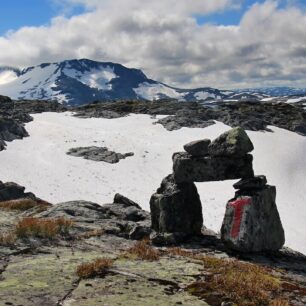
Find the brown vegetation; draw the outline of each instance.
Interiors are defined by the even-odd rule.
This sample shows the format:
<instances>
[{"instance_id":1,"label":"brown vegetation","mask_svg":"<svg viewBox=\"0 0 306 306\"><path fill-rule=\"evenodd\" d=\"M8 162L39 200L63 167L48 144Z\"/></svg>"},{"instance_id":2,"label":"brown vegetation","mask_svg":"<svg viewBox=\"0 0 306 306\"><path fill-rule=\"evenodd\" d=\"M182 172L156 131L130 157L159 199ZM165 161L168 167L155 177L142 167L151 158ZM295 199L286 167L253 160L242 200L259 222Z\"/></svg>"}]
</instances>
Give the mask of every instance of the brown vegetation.
<instances>
[{"instance_id":1,"label":"brown vegetation","mask_svg":"<svg viewBox=\"0 0 306 306\"><path fill-rule=\"evenodd\" d=\"M4 233L0 234L0 246L8 246L6 247L12 246L14 245L16 241L16 237L14 233L8 232L6 233Z\"/></svg>"},{"instance_id":2,"label":"brown vegetation","mask_svg":"<svg viewBox=\"0 0 306 306\"><path fill-rule=\"evenodd\" d=\"M92 262L79 265L76 272L79 278L84 279L93 278L99 276L103 276L107 271L107 270L113 266L114 261L113 259L105 258L98 258Z\"/></svg>"},{"instance_id":3,"label":"brown vegetation","mask_svg":"<svg viewBox=\"0 0 306 306\"><path fill-rule=\"evenodd\" d=\"M41 238L54 239L58 235L64 235L69 233L69 229L73 226L73 222L64 218L50 219L41 219L32 217L28 217L23 219L18 222L15 228L15 233L18 238L38 237Z\"/></svg>"},{"instance_id":4,"label":"brown vegetation","mask_svg":"<svg viewBox=\"0 0 306 306\"><path fill-rule=\"evenodd\" d=\"M39 211L40 209L42 211L47 209L51 204L50 204L47 202L40 200L34 200L26 198L22 199L19 199L7 201L0 202L0 209L9 210L25 211L31 209L35 207L39 207Z\"/></svg>"},{"instance_id":5,"label":"brown vegetation","mask_svg":"<svg viewBox=\"0 0 306 306\"><path fill-rule=\"evenodd\" d=\"M217 299L230 301L242 306L252 306L263 305L284 306L289 304L283 300L277 300L273 301L273 298L277 298L281 293L281 282L277 277L273 276L267 268L253 264L241 262L237 260L227 259L220 259L215 257L203 256L201 259L198 255L197 258L202 260L206 274L201 281L198 281L188 286L188 291L192 294L196 295L204 299L209 303L215 305L213 301Z\"/></svg>"},{"instance_id":6,"label":"brown vegetation","mask_svg":"<svg viewBox=\"0 0 306 306\"><path fill-rule=\"evenodd\" d=\"M125 256L132 257L143 260L154 261L158 260L160 257L160 252L152 247L149 240L143 240L136 242L135 245L130 248L126 251Z\"/></svg>"}]
</instances>

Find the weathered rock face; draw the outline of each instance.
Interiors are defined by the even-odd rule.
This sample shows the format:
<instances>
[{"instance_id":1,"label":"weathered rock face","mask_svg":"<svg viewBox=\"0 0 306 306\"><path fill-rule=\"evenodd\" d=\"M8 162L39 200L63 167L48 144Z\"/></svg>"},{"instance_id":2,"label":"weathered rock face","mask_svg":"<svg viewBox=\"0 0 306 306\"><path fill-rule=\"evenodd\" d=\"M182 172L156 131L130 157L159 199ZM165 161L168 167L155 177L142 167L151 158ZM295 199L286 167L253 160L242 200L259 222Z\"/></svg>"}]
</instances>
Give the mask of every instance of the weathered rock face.
<instances>
[{"instance_id":1,"label":"weathered rock face","mask_svg":"<svg viewBox=\"0 0 306 306\"><path fill-rule=\"evenodd\" d=\"M195 235L200 234L203 222L202 212L202 208L199 196L196 187L193 183L183 183L179 184L175 183L172 175L169 175L162 181L161 186L156 193L152 195L150 202L151 215L152 221L152 228L159 233L183 233L186 235Z\"/></svg>"},{"instance_id":2,"label":"weathered rock face","mask_svg":"<svg viewBox=\"0 0 306 306\"><path fill-rule=\"evenodd\" d=\"M267 185L261 189L245 190L240 190L236 192L235 198L227 203L226 210L221 230L221 238L228 247L241 252L258 252L268 250L277 250L283 247L285 241L284 232L279 215L275 202L276 190L274 186Z\"/></svg>"},{"instance_id":3,"label":"weathered rock face","mask_svg":"<svg viewBox=\"0 0 306 306\"><path fill-rule=\"evenodd\" d=\"M248 154L242 157L214 157L210 156L204 157L193 157L187 153L181 152L173 154L173 167L174 179L177 183L188 182L201 182L225 180L253 177L254 174L252 164L253 156Z\"/></svg>"},{"instance_id":4,"label":"weathered rock face","mask_svg":"<svg viewBox=\"0 0 306 306\"><path fill-rule=\"evenodd\" d=\"M109 163L117 163L121 160L134 155L135 154L131 152L123 154L114 152L109 150L105 147L99 147L93 146L91 147L83 147L73 148L68 151L67 154L70 155L77 157L82 157L85 159L87 159L95 161L103 161Z\"/></svg>"},{"instance_id":5,"label":"weathered rock face","mask_svg":"<svg viewBox=\"0 0 306 306\"><path fill-rule=\"evenodd\" d=\"M31 193L25 193L25 187L19 185L15 183L10 182L6 183L2 183L0 180L0 201L7 201L25 198L28 198L35 199L35 195Z\"/></svg>"},{"instance_id":6,"label":"weathered rock face","mask_svg":"<svg viewBox=\"0 0 306 306\"><path fill-rule=\"evenodd\" d=\"M253 145L245 131L241 127L236 127L226 132L221 135L210 144L208 150L210 155L215 156L227 156L236 157L243 156L250 152L254 149Z\"/></svg>"},{"instance_id":7,"label":"weathered rock face","mask_svg":"<svg viewBox=\"0 0 306 306\"><path fill-rule=\"evenodd\" d=\"M185 145L184 146L185 151L191 155L194 156L204 156L208 155L208 146L210 145L211 141L210 139L202 139L204 140L199 140L191 142Z\"/></svg>"}]
</instances>

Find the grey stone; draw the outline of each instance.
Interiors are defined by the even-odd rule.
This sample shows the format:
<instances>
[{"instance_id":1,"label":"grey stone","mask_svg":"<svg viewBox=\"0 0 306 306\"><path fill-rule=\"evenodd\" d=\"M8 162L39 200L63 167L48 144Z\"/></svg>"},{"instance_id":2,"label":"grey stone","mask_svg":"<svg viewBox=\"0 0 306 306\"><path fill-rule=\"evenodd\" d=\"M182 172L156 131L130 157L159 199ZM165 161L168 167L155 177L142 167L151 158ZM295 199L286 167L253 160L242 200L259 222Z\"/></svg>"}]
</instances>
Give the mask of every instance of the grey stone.
<instances>
[{"instance_id":1,"label":"grey stone","mask_svg":"<svg viewBox=\"0 0 306 306\"><path fill-rule=\"evenodd\" d=\"M208 147L211 142L211 140L209 139L203 139L201 140L193 141L185 145L184 146L184 150L188 153L193 156L206 156L208 153Z\"/></svg>"},{"instance_id":2,"label":"grey stone","mask_svg":"<svg viewBox=\"0 0 306 306\"><path fill-rule=\"evenodd\" d=\"M139 209L141 209L140 205L124 196L118 193L116 195L115 193L114 199L114 203L122 204L126 206L133 206Z\"/></svg>"},{"instance_id":3,"label":"grey stone","mask_svg":"<svg viewBox=\"0 0 306 306\"><path fill-rule=\"evenodd\" d=\"M25 187L24 187L12 182L4 183L3 184L0 180L0 201L7 201L19 199L28 198L35 200L36 198L34 194L32 193L25 193Z\"/></svg>"},{"instance_id":4,"label":"grey stone","mask_svg":"<svg viewBox=\"0 0 306 306\"><path fill-rule=\"evenodd\" d=\"M188 235L185 233L180 232L174 233L159 233L153 232L150 237L151 240L154 245L161 246L170 246L179 244L183 242L188 239Z\"/></svg>"},{"instance_id":5,"label":"grey stone","mask_svg":"<svg viewBox=\"0 0 306 306\"><path fill-rule=\"evenodd\" d=\"M183 233L187 235L195 235L200 234L203 222L202 212L202 208L199 196L196 187L193 183L188 183L176 184L171 174L162 181L161 186L151 198L150 203L152 227L157 233Z\"/></svg>"},{"instance_id":6,"label":"grey stone","mask_svg":"<svg viewBox=\"0 0 306 306\"><path fill-rule=\"evenodd\" d=\"M118 163L121 159L125 159L127 157L133 156L134 154L135 153L131 152L123 154L108 150L108 148L104 147L99 147L94 146L90 147L82 147L72 148L66 153L69 155L77 157L82 157L85 159L87 159L95 161L101 161L113 164L114 163Z\"/></svg>"},{"instance_id":7,"label":"grey stone","mask_svg":"<svg viewBox=\"0 0 306 306\"><path fill-rule=\"evenodd\" d=\"M254 148L252 143L245 131L240 127L236 127L224 133L214 140L209 146L209 154L213 156L243 156L252 151Z\"/></svg>"},{"instance_id":8,"label":"grey stone","mask_svg":"<svg viewBox=\"0 0 306 306\"><path fill-rule=\"evenodd\" d=\"M137 240L141 240L150 237L150 235L152 231L150 224L148 224L145 222L140 222L136 224L135 224L129 233L129 239Z\"/></svg>"},{"instance_id":9,"label":"grey stone","mask_svg":"<svg viewBox=\"0 0 306 306\"><path fill-rule=\"evenodd\" d=\"M226 210L221 230L221 238L226 245L230 248L242 252L250 252L273 251L281 249L285 241L284 231L282 225L275 201L276 195L276 190L274 186L266 185L263 189L259 190L245 191L237 191L235 198L227 203Z\"/></svg>"},{"instance_id":10,"label":"grey stone","mask_svg":"<svg viewBox=\"0 0 306 306\"><path fill-rule=\"evenodd\" d=\"M242 179L233 185L234 188L236 189L245 190L260 189L264 187L267 183L267 180L265 176L263 175L258 175L260 176L255 176L252 178L250 178Z\"/></svg>"},{"instance_id":11,"label":"grey stone","mask_svg":"<svg viewBox=\"0 0 306 306\"><path fill-rule=\"evenodd\" d=\"M173 167L174 179L177 183L188 182L200 182L215 181L245 178L253 177L254 175L252 164L253 156L248 154L242 157L234 158L236 157L214 157L210 156L204 157L193 157L187 153L183 152L173 154Z\"/></svg>"}]
</instances>

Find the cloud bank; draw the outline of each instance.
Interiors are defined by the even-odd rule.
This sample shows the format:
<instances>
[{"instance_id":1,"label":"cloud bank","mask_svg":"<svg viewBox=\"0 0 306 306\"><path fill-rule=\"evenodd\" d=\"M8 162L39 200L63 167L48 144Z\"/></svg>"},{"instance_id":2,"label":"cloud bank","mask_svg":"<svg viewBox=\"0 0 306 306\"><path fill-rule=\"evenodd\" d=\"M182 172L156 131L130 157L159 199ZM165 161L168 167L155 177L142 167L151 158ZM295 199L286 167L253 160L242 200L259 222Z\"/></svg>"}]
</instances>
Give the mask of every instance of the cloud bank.
<instances>
[{"instance_id":1,"label":"cloud bank","mask_svg":"<svg viewBox=\"0 0 306 306\"><path fill-rule=\"evenodd\" d=\"M190 87L212 86L222 88L231 88L282 85L298 86L306 87L306 12L290 1L288 6L280 8L278 1L269 0L262 3L255 3L246 11L238 25L228 26L212 24L198 24L196 17L228 11L240 10L241 0L157 0L153 1L139 0L67 0L63 2L66 7L83 4L88 10L80 15L68 18L61 16L52 19L49 25L38 27L24 27L14 32L9 32L0 38L0 65L23 66L74 58L89 58L94 60L118 62L130 67L140 68L150 77L174 86Z\"/></svg>"}]
</instances>

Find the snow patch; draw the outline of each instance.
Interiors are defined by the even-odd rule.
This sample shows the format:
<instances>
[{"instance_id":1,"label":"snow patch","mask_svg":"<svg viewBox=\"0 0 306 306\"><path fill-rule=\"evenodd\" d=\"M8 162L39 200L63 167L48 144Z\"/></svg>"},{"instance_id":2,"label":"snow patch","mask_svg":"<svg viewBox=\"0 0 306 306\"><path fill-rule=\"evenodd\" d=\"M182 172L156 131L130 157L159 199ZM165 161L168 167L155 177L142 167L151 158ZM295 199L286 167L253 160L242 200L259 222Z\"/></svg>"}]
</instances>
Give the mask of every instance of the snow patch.
<instances>
[{"instance_id":1,"label":"snow patch","mask_svg":"<svg viewBox=\"0 0 306 306\"><path fill-rule=\"evenodd\" d=\"M145 209L149 211L149 199L156 190L165 176L172 172L172 152L183 150L183 145L193 140L205 138L213 139L231 127L218 122L206 128L184 128L170 132L154 122L164 116L158 116L155 120L146 115L136 115L115 119L105 119L101 118L81 119L74 117L69 113L44 113L33 115L34 121L26 124L26 128L31 136L8 144L7 150L0 152L1 181L14 181L27 187L27 191L32 191L38 196L53 203L74 200L89 200L100 204L112 202L114 194L119 192L137 202ZM289 131L269 126L273 133L247 131L254 145L254 169L256 174L267 175L268 183L277 186L277 204L286 235L286 245L306 254L306 197L305 193L306 179L306 138ZM225 203L234 196L233 181L197 183L203 207L204 225L219 232L225 210ZM110 164L82 159L66 155L67 151L74 146L105 146L117 152L134 152L135 156L121 161L117 164Z\"/></svg>"},{"instance_id":2,"label":"snow patch","mask_svg":"<svg viewBox=\"0 0 306 306\"><path fill-rule=\"evenodd\" d=\"M13 81L18 78L17 74L13 71L9 70L5 71L3 71L1 72L0 70L0 85L9 83Z\"/></svg>"},{"instance_id":3,"label":"snow patch","mask_svg":"<svg viewBox=\"0 0 306 306\"><path fill-rule=\"evenodd\" d=\"M174 89L164 85L162 84L145 82L140 84L137 88L133 88L134 92L140 97L147 100L156 100L160 98L160 95L165 95L170 98L178 99L179 100L183 100L183 98L186 93L180 93Z\"/></svg>"}]
</instances>

